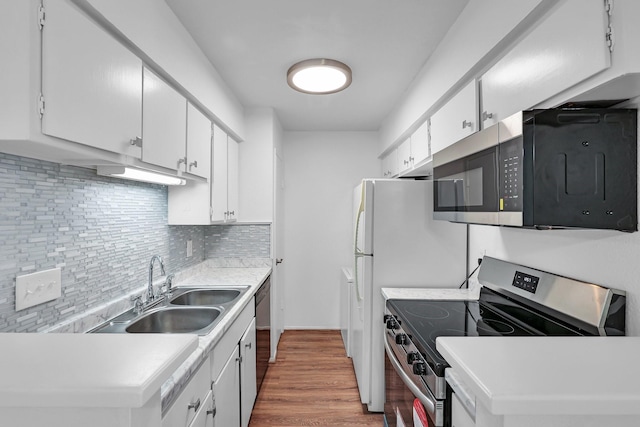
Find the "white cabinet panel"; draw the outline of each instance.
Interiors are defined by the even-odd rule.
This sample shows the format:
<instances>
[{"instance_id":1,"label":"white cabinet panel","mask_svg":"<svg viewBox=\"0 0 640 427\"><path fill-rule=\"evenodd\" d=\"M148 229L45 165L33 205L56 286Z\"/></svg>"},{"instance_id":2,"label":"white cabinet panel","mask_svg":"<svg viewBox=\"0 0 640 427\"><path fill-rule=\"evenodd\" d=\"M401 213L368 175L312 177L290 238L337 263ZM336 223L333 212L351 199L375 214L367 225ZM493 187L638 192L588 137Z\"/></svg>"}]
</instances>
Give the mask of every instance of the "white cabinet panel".
<instances>
[{"instance_id":1,"label":"white cabinet panel","mask_svg":"<svg viewBox=\"0 0 640 427\"><path fill-rule=\"evenodd\" d=\"M101 28L87 18L69 2L45 0L46 23L43 29L42 74L42 89L46 107L42 122L42 132L48 135L139 158L141 148L131 145L130 141L141 136L142 92L142 62Z\"/></svg>"},{"instance_id":2,"label":"white cabinet panel","mask_svg":"<svg viewBox=\"0 0 640 427\"><path fill-rule=\"evenodd\" d=\"M540 23L486 73L481 77L482 105L482 127L485 128L520 110L531 108L558 93L609 67L611 62L610 53L606 44L606 14L603 0L567 0L559 5L557 9Z\"/></svg>"},{"instance_id":3,"label":"white cabinet panel","mask_svg":"<svg viewBox=\"0 0 640 427\"><path fill-rule=\"evenodd\" d=\"M452 418L451 422L453 427L475 427L475 422L471 416L467 413L462 404L453 392L451 404Z\"/></svg>"},{"instance_id":4,"label":"white cabinet panel","mask_svg":"<svg viewBox=\"0 0 640 427\"><path fill-rule=\"evenodd\" d=\"M417 165L424 160L429 158L431 155L429 141L429 124L426 120L411 136L411 160L412 166Z\"/></svg>"},{"instance_id":5,"label":"white cabinet panel","mask_svg":"<svg viewBox=\"0 0 640 427\"><path fill-rule=\"evenodd\" d=\"M186 171L186 114L187 100L175 90L145 67L144 72L143 103L142 161L174 170Z\"/></svg>"},{"instance_id":6,"label":"white cabinet panel","mask_svg":"<svg viewBox=\"0 0 640 427\"><path fill-rule=\"evenodd\" d=\"M187 150L186 154L187 158L187 172L191 174L199 176L208 180L210 179L211 163L211 121L203 114L188 102L187 109Z\"/></svg>"},{"instance_id":7,"label":"white cabinet panel","mask_svg":"<svg viewBox=\"0 0 640 427\"><path fill-rule=\"evenodd\" d=\"M227 204L227 135L219 126L214 125L213 130L213 149L212 172L211 195L211 221L216 222L223 222L226 218Z\"/></svg>"},{"instance_id":8,"label":"white cabinet panel","mask_svg":"<svg viewBox=\"0 0 640 427\"><path fill-rule=\"evenodd\" d=\"M387 154L382 160L382 165L383 177L390 178L398 174L398 158L397 149L394 150Z\"/></svg>"},{"instance_id":9,"label":"white cabinet panel","mask_svg":"<svg viewBox=\"0 0 640 427\"><path fill-rule=\"evenodd\" d=\"M238 143L230 137L228 137L227 144L227 221L236 221L238 214L238 196L239 172Z\"/></svg>"},{"instance_id":10,"label":"white cabinet panel","mask_svg":"<svg viewBox=\"0 0 640 427\"><path fill-rule=\"evenodd\" d=\"M397 162L398 166L397 167L399 173L409 170L412 166L411 157L411 140L412 139L408 138L400 144L397 149Z\"/></svg>"},{"instance_id":11,"label":"white cabinet panel","mask_svg":"<svg viewBox=\"0 0 640 427\"><path fill-rule=\"evenodd\" d=\"M241 383L241 400L240 404L241 412L241 427L247 427L250 419L252 410L257 396L256 369L256 326L254 317L240 341L241 369L240 375Z\"/></svg>"},{"instance_id":12,"label":"white cabinet panel","mask_svg":"<svg viewBox=\"0 0 640 427\"><path fill-rule=\"evenodd\" d=\"M220 374L214 381L213 390L216 413L214 420L214 427L234 427L240 425L240 380L239 357L238 346L236 345L232 353L227 360ZM220 357L217 353L213 357Z\"/></svg>"},{"instance_id":13,"label":"white cabinet panel","mask_svg":"<svg viewBox=\"0 0 640 427\"><path fill-rule=\"evenodd\" d=\"M431 146L432 154L441 150L461 139L479 130L478 125L478 100L475 80L469 83L454 96L431 117Z\"/></svg>"}]
</instances>

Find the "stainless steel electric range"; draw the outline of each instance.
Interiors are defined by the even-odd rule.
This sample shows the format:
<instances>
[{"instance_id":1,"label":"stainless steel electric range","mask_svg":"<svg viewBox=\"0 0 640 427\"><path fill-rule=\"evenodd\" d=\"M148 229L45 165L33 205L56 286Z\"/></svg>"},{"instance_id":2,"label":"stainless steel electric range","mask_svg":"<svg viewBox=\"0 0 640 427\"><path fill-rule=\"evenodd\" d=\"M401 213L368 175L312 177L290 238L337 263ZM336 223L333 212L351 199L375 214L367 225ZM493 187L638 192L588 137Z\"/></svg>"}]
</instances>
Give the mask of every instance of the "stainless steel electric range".
<instances>
[{"instance_id":1,"label":"stainless steel electric range","mask_svg":"<svg viewBox=\"0 0 640 427\"><path fill-rule=\"evenodd\" d=\"M436 338L443 336L595 336L625 335L625 317L626 297L625 292L575 280L485 256L477 274L477 280L481 286L478 300L409 300L391 299L386 301L385 356L385 420L389 426L414 426L415 398L419 401L426 414L425 418L429 427L450 427L450 406L444 374L448 364L436 349Z\"/></svg>"}]
</instances>

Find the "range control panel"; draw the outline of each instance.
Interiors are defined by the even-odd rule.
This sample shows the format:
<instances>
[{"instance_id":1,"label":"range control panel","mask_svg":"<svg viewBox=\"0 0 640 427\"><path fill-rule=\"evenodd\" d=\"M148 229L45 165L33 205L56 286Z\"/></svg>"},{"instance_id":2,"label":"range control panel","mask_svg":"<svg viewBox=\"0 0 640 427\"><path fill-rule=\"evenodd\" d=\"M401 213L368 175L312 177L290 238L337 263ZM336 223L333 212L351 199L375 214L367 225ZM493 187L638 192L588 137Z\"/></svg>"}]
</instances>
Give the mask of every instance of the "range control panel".
<instances>
[{"instance_id":1,"label":"range control panel","mask_svg":"<svg viewBox=\"0 0 640 427\"><path fill-rule=\"evenodd\" d=\"M516 270L512 284L514 286L529 292L535 293L539 282L539 277L527 274Z\"/></svg>"}]
</instances>

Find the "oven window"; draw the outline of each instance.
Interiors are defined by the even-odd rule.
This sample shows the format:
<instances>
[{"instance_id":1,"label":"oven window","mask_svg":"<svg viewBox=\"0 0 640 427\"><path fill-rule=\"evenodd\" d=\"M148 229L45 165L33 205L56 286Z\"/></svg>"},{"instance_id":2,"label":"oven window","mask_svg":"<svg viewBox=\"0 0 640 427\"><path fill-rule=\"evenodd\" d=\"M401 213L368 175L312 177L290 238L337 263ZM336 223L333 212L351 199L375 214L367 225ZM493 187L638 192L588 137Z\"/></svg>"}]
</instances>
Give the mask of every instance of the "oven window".
<instances>
[{"instance_id":1,"label":"oven window","mask_svg":"<svg viewBox=\"0 0 640 427\"><path fill-rule=\"evenodd\" d=\"M488 212L498 212L498 145L463 158L434 168L434 210L439 211Z\"/></svg>"},{"instance_id":2,"label":"oven window","mask_svg":"<svg viewBox=\"0 0 640 427\"><path fill-rule=\"evenodd\" d=\"M442 196L437 201L439 207L474 206L483 206L483 177L481 168L477 168L469 171L462 172L439 179L437 182L439 189L438 193Z\"/></svg>"}]
</instances>

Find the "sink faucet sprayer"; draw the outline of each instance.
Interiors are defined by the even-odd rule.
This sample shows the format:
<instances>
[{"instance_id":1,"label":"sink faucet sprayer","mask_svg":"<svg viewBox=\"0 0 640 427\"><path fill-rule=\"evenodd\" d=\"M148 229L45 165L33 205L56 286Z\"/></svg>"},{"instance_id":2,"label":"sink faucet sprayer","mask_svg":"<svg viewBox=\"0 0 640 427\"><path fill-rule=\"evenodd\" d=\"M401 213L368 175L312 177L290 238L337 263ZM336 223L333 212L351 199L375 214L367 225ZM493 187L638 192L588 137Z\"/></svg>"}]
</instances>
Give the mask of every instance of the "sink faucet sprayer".
<instances>
[{"instance_id":1,"label":"sink faucet sprayer","mask_svg":"<svg viewBox=\"0 0 640 427\"><path fill-rule=\"evenodd\" d=\"M153 271L154 261L158 261L160 265L162 275L165 275L165 270L162 258L158 255L154 255L151 259L149 266L149 278L147 294L147 301L149 302L154 300L155 296L153 288Z\"/></svg>"}]
</instances>

